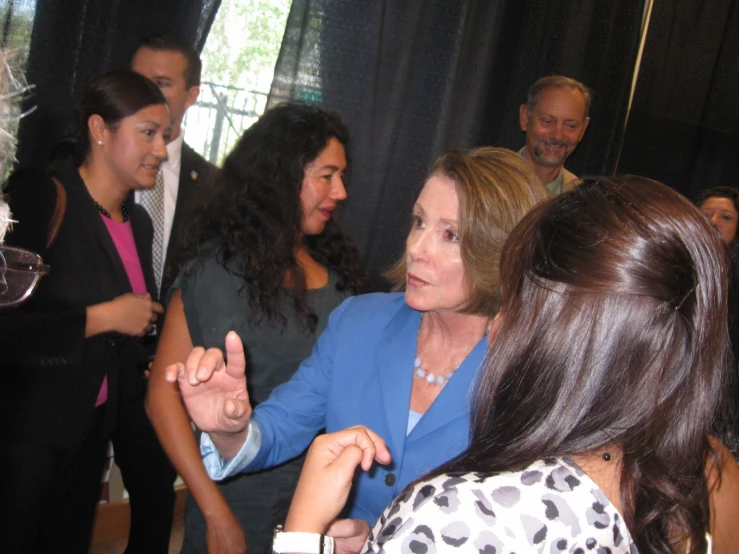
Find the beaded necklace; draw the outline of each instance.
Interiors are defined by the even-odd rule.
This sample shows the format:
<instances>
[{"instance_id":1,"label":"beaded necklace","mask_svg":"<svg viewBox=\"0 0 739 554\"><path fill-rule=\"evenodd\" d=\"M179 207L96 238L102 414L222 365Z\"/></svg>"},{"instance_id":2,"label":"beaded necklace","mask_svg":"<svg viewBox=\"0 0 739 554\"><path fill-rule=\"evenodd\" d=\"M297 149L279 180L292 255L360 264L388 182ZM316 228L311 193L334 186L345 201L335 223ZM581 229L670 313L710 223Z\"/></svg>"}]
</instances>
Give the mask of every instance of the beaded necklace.
<instances>
[{"instance_id":1,"label":"beaded necklace","mask_svg":"<svg viewBox=\"0 0 739 554\"><path fill-rule=\"evenodd\" d=\"M435 384L443 387L451 378L458 369L460 365L456 365L453 370L448 371L445 375L440 375L436 376L434 373L423 370L421 366L421 358L417 356L414 361L415 376L419 378L424 379L430 384Z\"/></svg>"},{"instance_id":2,"label":"beaded necklace","mask_svg":"<svg viewBox=\"0 0 739 554\"><path fill-rule=\"evenodd\" d=\"M444 375L436 374L425 370L421 367L422 362L419 351L417 351L414 361L414 373L415 377L426 380L427 384L435 384L442 387L450 380L459 368L461 364L454 365L454 369L450 370ZM489 334L492 327L492 323L489 323L486 328L485 335ZM423 320L423 316L419 325L419 333L420 335L421 324Z\"/></svg>"},{"instance_id":3,"label":"beaded necklace","mask_svg":"<svg viewBox=\"0 0 739 554\"><path fill-rule=\"evenodd\" d=\"M94 200L93 201L97 209L101 214L107 218L112 220L113 218L109 212L103 207ZM121 211L124 223L128 221L128 215L125 203L121 203Z\"/></svg>"}]
</instances>

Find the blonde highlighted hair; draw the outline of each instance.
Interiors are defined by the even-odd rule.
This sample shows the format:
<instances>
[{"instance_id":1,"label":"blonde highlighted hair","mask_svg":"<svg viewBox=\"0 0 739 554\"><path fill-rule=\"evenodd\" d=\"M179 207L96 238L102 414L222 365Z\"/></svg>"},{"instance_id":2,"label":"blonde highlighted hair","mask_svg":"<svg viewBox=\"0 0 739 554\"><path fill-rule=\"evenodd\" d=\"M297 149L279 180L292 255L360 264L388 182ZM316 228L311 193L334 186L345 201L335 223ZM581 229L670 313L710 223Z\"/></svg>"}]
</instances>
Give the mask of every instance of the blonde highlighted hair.
<instances>
[{"instance_id":1,"label":"blonde highlighted hair","mask_svg":"<svg viewBox=\"0 0 739 554\"><path fill-rule=\"evenodd\" d=\"M499 266L504 243L512 229L534 206L548 198L546 190L530 166L516 153L502 148L480 147L467 151L450 151L437 158L429 177L440 175L453 181L459 200L459 231L461 256L469 289L469 298L465 308L466 313L494 316L501 307ZM386 274L396 291L405 289L407 265L405 254Z\"/></svg>"}]
</instances>

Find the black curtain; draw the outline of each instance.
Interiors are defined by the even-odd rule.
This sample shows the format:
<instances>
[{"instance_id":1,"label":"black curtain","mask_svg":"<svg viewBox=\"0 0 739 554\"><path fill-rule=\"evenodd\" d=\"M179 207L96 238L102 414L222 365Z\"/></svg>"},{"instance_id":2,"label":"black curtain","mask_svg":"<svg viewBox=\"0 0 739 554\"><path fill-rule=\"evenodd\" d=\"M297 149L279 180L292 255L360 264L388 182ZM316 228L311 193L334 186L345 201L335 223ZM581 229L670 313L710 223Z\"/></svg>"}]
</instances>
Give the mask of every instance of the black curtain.
<instances>
[{"instance_id":1,"label":"black curtain","mask_svg":"<svg viewBox=\"0 0 739 554\"><path fill-rule=\"evenodd\" d=\"M637 82L633 107L629 118L618 172L644 175L661 181L693 198L701 190L720 185L739 186L739 62L739 2L727 0L674 0L670 2L655 2Z\"/></svg>"},{"instance_id":2,"label":"black curtain","mask_svg":"<svg viewBox=\"0 0 739 554\"><path fill-rule=\"evenodd\" d=\"M45 159L52 145L72 130L74 95L90 78L108 69L127 66L140 38L154 32L177 32L190 39L201 49L221 0L62 0L38 0L31 38L31 45L27 69L27 81L36 85L33 96L28 99L28 104L38 106L35 113L21 121L18 158L20 165L40 164Z\"/></svg>"},{"instance_id":3,"label":"black curtain","mask_svg":"<svg viewBox=\"0 0 739 554\"><path fill-rule=\"evenodd\" d=\"M491 86L482 137L486 143L497 144L516 149L524 145L524 135L519 126L518 108L526 99L528 87L543 75L562 74L583 82L593 90L593 103L590 114L591 122L583 140L567 162L567 167L577 175L610 173L614 170L621 141L641 34L645 0L563 0L545 1L512 2L511 19L506 27L506 43L513 45L506 54L511 57L506 74L507 90Z\"/></svg>"},{"instance_id":4,"label":"black curtain","mask_svg":"<svg viewBox=\"0 0 739 554\"><path fill-rule=\"evenodd\" d=\"M303 99L340 112L352 132L350 196L340 221L358 245L371 269L384 270L402 253L411 206L435 157L446 149L490 144L519 149L525 140L518 126L518 106L525 101L527 88L542 75L561 73L577 78L596 90L591 127L573 159L572 170L597 173L612 169L620 136L638 46L644 0L453 0L294 0L277 66L269 105L288 99Z\"/></svg>"}]
</instances>

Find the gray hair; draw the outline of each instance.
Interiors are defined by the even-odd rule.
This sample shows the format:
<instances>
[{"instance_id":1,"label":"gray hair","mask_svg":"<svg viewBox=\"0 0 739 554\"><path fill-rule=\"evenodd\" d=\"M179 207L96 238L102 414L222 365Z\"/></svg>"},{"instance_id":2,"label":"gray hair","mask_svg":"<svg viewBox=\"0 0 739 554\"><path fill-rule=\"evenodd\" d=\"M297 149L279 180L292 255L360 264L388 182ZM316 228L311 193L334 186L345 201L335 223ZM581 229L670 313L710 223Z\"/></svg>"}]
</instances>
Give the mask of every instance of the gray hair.
<instances>
[{"instance_id":1,"label":"gray hair","mask_svg":"<svg viewBox=\"0 0 739 554\"><path fill-rule=\"evenodd\" d=\"M588 117L592 101L592 91L584 84L574 79L560 75L553 75L540 78L530 88L528 92L527 104L527 111L531 112L538 102L540 94L547 87L566 88L579 91L583 96L585 103L585 117Z\"/></svg>"}]
</instances>

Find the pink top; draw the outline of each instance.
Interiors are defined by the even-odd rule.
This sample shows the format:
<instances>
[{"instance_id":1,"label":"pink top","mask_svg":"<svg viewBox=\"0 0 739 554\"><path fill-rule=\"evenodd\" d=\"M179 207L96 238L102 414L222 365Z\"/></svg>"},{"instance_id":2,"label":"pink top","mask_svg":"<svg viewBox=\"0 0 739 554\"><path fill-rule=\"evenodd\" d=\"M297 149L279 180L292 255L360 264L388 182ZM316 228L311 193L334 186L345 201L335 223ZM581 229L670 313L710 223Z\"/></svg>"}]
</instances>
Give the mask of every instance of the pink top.
<instances>
[{"instance_id":1,"label":"pink top","mask_svg":"<svg viewBox=\"0 0 739 554\"><path fill-rule=\"evenodd\" d=\"M134 239L130 221L119 223L100 214L106 226L115 245L127 273L132 290L134 294L147 294L147 290L141 265Z\"/></svg>"},{"instance_id":2,"label":"pink top","mask_svg":"<svg viewBox=\"0 0 739 554\"><path fill-rule=\"evenodd\" d=\"M138 294L145 294L148 292L146 286L143 272L134 239L130 221L120 223L102 215L100 215L114 243L125 268L133 293ZM95 405L96 408L106 402L108 394L108 385L106 376L99 392Z\"/></svg>"}]
</instances>

